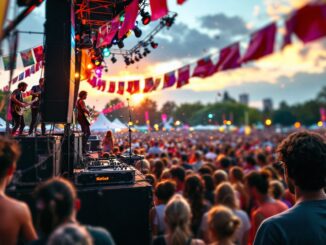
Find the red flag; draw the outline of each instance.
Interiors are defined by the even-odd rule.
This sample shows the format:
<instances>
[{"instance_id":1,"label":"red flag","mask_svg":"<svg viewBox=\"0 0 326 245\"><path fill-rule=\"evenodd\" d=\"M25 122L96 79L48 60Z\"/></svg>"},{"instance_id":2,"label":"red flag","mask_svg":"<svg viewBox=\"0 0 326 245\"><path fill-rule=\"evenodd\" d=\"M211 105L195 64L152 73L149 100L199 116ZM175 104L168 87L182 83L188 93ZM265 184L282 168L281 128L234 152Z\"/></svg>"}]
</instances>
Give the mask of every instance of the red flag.
<instances>
[{"instance_id":1,"label":"red flag","mask_svg":"<svg viewBox=\"0 0 326 245\"><path fill-rule=\"evenodd\" d=\"M211 75L212 75L212 71L214 66L212 61L210 57L206 57L202 59L197 61L197 66L196 66L194 71L192 77L198 77L205 78Z\"/></svg>"},{"instance_id":2,"label":"red flag","mask_svg":"<svg viewBox=\"0 0 326 245\"><path fill-rule=\"evenodd\" d=\"M283 47L291 43L291 36L294 32L297 36L302 42L307 43L315 40L322 37L326 36L326 4L309 4L300 9L293 13L293 14L286 22L286 33L284 37L283 43Z\"/></svg>"},{"instance_id":3,"label":"red flag","mask_svg":"<svg viewBox=\"0 0 326 245\"><path fill-rule=\"evenodd\" d=\"M159 86L161 82L161 78L156 78L154 84L154 85L151 91L155 91Z\"/></svg>"},{"instance_id":4,"label":"red flag","mask_svg":"<svg viewBox=\"0 0 326 245\"><path fill-rule=\"evenodd\" d=\"M185 2L187 1L185 0L177 0L177 2L180 6L181 5Z\"/></svg>"},{"instance_id":5,"label":"red flag","mask_svg":"<svg viewBox=\"0 0 326 245\"><path fill-rule=\"evenodd\" d=\"M110 83L108 92L110 93L114 93L115 91L115 82L111 81Z\"/></svg>"},{"instance_id":6,"label":"red flag","mask_svg":"<svg viewBox=\"0 0 326 245\"><path fill-rule=\"evenodd\" d=\"M124 93L124 88L125 82L121 81L118 83L118 88L117 93L121 95L125 94Z\"/></svg>"},{"instance_id":7,"label":"red flag","mask_svg":"<svg viewBox=\"0 0 326 245\"><path fill-rule=\"evenodd\" d=\"M274 45L275 41L277 28L276 23L272 23L265 27L252 34L250 42L246 52L244 56L242 57L241 62L247 62L252 60L256 60L265 56L273 53L274 49Z\"/></svg>"},{"instance_id":8,"label":"red flag","mask_svg":"<svg viewBox=\"0 0 326 245\"><path fill-rule=\"evenodd\" d=\"M152 91L152 90L154 86L154 81L152 77L148 78L146 78L145 81L145 86L143 92L144 93L146 93Z\"/></svg>"},{"instance_id":9,"label":"red flag","mask_svg":"<svg viewBox=\"0 0 326 245\"><path fill-rule=\"evenodd\" d=\"M134 81L128 81L128 85L126 91L131 94L133 93L133 87Z\"/></svg>"},{"instance_id":10,"label":"red flag","mask_svg":"<svg viewBox=\"0 0 326 245\"><path fill-rule=\"evenodd\" d=\"M137 18L139 6L138 5L139 0L133 0L125 9L124 21L118 34L119 39L121 39L128 31L133 29L135 25L135 22Z\"/></svg>"},{"instance_id":11,"label":"red flag","mask_svg":"<svg viewBox=\"0 0 326 245\"><path fill-rule=\"evenodd\" d=\"M154 21L159 19L163 17L168 14L167 0L150 0L151 14L151 20Z\"/></svg>"},{"instance_id":12,"label":"red flag","mask_svg":"<svg viewBox=\"0 0 326 245\"><path fill-rule=\"evenodd\" d=\"M99 79L97 83L97 89L102 91L103 92L105 90L106 86L106 81L101 79Z\"/></svg>"},{"instance_id":13,"label":"red flag","mask_svg":"<svg viewBox=\"0 0 326 245\"><path fill-rule=\"evenodd\" d=\"M35 68L35 72L38 72L40 67L40 62L38 62L37 64L36 62Z\"/></svg>"},{"instance_id":14,"label":"red flag","mask_svg":"<svg viewBox=\"0 0 326 245\"><path fill-rule=\"evenodd\" d=\"M12 84L15 84L18 80L18 76L17 76L12 80Z\"/></svg>"},{"instance_id":15,"label":"red flag","mask_svg":"<svg viewBox=\"0 0 326 245\"><path fill-rule=\"evenodd\" d=\"M178 69L178 73L177 88L180 88L185 85L189 83L190 73L190 65L187 65L183 67Z\"/></svg>"},{"instance_id":16,"label":"red flag","mask_svg":"<svg viewBox=\"0 0 326 245\"><path fill-rule=\"evenodd\" d=\"M43 46L39 46L35 48L33 48L33 51L36 62L41 62L43 59Z\"/></svg>"},{"instance_id":17,"label":"red flag","mask_svg":"<svg viewBox=\"0 0 326 245\"><path fill-rule=\"evenodd\" d=\"M240 67L241 65L239 61L240 59L240 50L239 43L236 43L224 48L220 51L220 55L219 60L214 68L214 71L211 73L219 72L217 71L222 71L226 70L233 69Z\"/></svg>"},{"instance_id":18,"label":"red flag","mask_svg":"<svg viewBox=\"0 0 326 245\"><path fill-rule=\"evenodd\" d=\"M97 42L97 47L99 47L104 46L110 44L106 42L106 38L108 34L108 24L105 24L103 25L98 29Z\"/></svg>"},{"instance_id":19,"label":"red flag","mask_svg":"<svg viewBox=\"0 0 326 245\"><path fill-rule=\"evenodd\" d=\"M174 71L164 74L164 80L163 89L171 87L175 84L176 80L175 73L175 71Z\"/></svg>"},{"instance_id":20,"label":"red flag","mask_svg":"<svg viewBox=\"0 0 326 245\"><path fill-rule=\"evenodd\" d=\"M29 68L25 70L25 78L30 76L31 75L30 70Z\"/></svg>"},{"instance_id":21,"label":"red flag","mask_svg":"<svg viewBox=\"0 0 326 245\"><path fill-rule=\"evenodd\" d=\"M139 80L135 80L133 84L133 94L141 92L140 91L140 81Z\"/></svg>"},{"instance_id":22,"label":"red flag","mask_svg":"<svg viewBox=\"0 0 326 245\"><path fill-rule=\"evenodd\" d=\"M118 30L120 25L120 21L119 16L117 16L108 24L106 24L106 27L103 26L99 28L103 28L102 31L104 31L104 34L99 36L98 35L97 48L107 45L111 43ZM106 28L108 29L105 29Z\"/></svg>"},{"instance_id":23,"label":"red flag","mask_svg":"<svg viewBox=\"0 0 326 245\"><path fill-rule=\"evenodd\" d=\"M90 85L94 88L97 86L97 79L94 75L93 78L90 78L87 80Z\"/></svg>"}]
</instances>

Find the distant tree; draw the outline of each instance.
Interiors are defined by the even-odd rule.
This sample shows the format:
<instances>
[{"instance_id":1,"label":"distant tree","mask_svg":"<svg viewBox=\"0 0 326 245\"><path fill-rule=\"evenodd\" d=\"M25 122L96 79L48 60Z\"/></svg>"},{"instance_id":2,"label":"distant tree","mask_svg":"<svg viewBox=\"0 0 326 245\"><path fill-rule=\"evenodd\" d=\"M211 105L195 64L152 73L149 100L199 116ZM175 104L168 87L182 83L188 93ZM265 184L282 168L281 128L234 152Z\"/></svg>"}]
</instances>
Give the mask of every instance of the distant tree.
<instances>
[{"instance_id":1,"label":"distant tree","mask_svg":"<svg viewBox=\"0 0 326 245\"><path fill-rule=\"evenodd\" d=\"M317 95L316 100L320 103L326 105L326 87L325 85Z\"/></svg>"},{"instance_id":2,"label":"distant tree","mask_svg":"<svg viewBox=\"0 0 326 245\"><path fill-rule=\"evenodd\" d=\"M230 96L228 92L226 90L223 94L223 98L222 101L225 102L236 102L236 100Z\"/></svg>"},{"instance_id":3,"label":"distant tree","mask_svg":"<svg viewBox=\"0 0 326 245\"><path fill-rule=\"evenodd\" d=\"M124 122L128 122L128 109L126 104L125 107L121 108L122 109L115 110L105 115L108 119L112 121L113 120L116 118L120 118L118 119ZM113 98L115 99L111 99L105 106L103 110L108 109L108 108L118 104L124 101L118 98Z\"/></svg>"},{"instance_id":4,"label":"distant tree","mask_svg":"<svg viewBox=\"0 0 326 245\"><path fill-rule=\"evenodd\" d=\"M204 105L200 102L196 102L194 103L184 103L177 107L174 114L175 116L174 115L175 120L179 120L182 122L189 124L193 121L196 115L196 111L197 112L204 108Z\"/></svg>"},{"instance_id":5,"label":"distant tree","mask_svg":"<svg viewBox=\"0 0 326 245\"><path fill-rule=\"evenodd\" d=\"M172 101L168 101L164 103L160 111L163 114L167 114L169 117L173 115L177 107L176 103Z\"/></svg>"},{"instance_id":6,"label":"distant tree","mask_svg":"<svg viewBox=\"0 0 326 245\"><path fill-rule=\"evenodd\" d=\"M151 125L155 124L160 122L160 116L158 111L157 110L157 105L156 101L152 100L148 98L145 98L139 105L134 107L132 110L133 121L137 123L138 124L143 125L146 123L145 114L146 113L148 113L149 118Z\"/></svg>"}]
</instances>

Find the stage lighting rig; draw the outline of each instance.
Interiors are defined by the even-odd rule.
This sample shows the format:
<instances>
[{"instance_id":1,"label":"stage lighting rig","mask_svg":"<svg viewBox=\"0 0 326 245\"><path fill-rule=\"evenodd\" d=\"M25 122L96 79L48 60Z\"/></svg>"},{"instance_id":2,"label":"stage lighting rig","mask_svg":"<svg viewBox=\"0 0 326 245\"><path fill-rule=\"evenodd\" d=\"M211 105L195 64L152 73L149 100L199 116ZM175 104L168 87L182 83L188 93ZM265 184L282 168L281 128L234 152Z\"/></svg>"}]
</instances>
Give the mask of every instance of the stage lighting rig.
<instances>
[{"instance_id":1,"label":"stage lighting rig","mask_svg":"<svg viewBox=\"0 0 326 245\"><path fill-rule=\"evenodd\" d=\"M111 59L111 61L113 64L117 62L117 60L114 55L113 55Z\"/></svg>"},{"instance_id":2,"label":"stage lighting rig","mask_svg":"<svg viewBox=\"0 0 326 245\"><path fill-rule=\"evenodd\" d=\"M157 43L152 40L150 44L153 49L156 49L158 47L158 43Z\"/></svg>"},{"instance_id":3,"label":"stage lighting rig","mask_svg":"<svg viewBox=\"0 0 326 245\"><path fill-rule=\"evenodd\" d=\"M142 12L140 13L142 18L142 24L144 25L148 25L151 21L151 14L150 16L149 12L145 12L144 9L140 11Z\"/></svg>"},{"instance_id":4,"label":"stage lighting rig","mask_svg":"<svg viewBox=\"0 0 326 245\"><path fill-rule=\"evenodd\" d=\"M124 43L122 39L120 39L117 44L118 44L119 49L122 49L124 47Z\"/></svg>"},{"instance_id":5,"label":"stage lighting rig","mask_svg":"<svg viewBox=\"0 0 326 245\"><path fill-rule=\"evenodd\" d=\"M142 33L141 29L137 26L135 26L133 30L136 37L139 38L141 37Z\"/></svg>"}]
</instances>

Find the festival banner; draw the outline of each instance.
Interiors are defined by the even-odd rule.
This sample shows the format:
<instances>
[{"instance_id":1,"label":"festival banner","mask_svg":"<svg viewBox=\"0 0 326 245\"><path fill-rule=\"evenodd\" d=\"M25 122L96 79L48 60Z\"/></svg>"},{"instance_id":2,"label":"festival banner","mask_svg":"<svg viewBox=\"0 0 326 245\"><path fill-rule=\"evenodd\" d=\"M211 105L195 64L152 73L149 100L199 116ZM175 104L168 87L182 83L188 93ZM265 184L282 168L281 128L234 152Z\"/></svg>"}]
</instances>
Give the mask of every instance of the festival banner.
<instances>
[{"instance_id":1,"label":"festival banner","mask_svg":"<svg viewBox=\"0 0 326 245\"><path fill-rule=\"evenodd\" d=\"M32 50L30 49L25 51L20 52L21 58L22 58L23 66L25 67L33 65L35 63L34 60L32 52Z\"/></svg>"},{"instance_id":2,"label":"festival banner","mask_svg":"<svg viewBox=\"0 0 326 245\"><path fill-rule=\"evenodd\" d=\"M30 70L28 67L25 71L25 78L29 77L31 75Z\"/></svg>"},{"instance_id":3,"label":"festival banner","mask_svg":"<svg viewBox=\"0 0 326 245\"><path fill-rule=\"evenodd\" d=\"M326 108L321 107L320 110L320 119L322 122L326 122Z\"/></svg>"},{"instance_id":4,"label":"festival banner","mask_svg":"<svg viewBox=\"0 0 326 245\"><path fill-rule=\"evenodd\" d=\"M125 9L124 21L120 29L118 34L118 38L121 39L128 31L133 29L135 25L136 20L138 15L138 8L139 10L138 0L132 0L132 1Z\"/></svg>"},{"instance_id":5,"label":"festival banner","mask_svg":"<svg viewBox=\"0 0 326 245\"><path fill-rule=\"evenodd\" d=\"M132 94L133 88L133 83L135 82L132 81L128 81L128 83L126 91L131 94Z\"/></svg>"},{"instance_id":6,"label":"festival banner","mask_svg":"<svg viewBox=\"0 0 326 245\"><path fill-rule=\"evenodd\" d=\"M307 43L315 40L322 37L326 36L326 3L312 3L314 4L309 4L298 10L294 12L291 16L286 22L285 26L286 28L286 32L283 41L283 47L291 43L291 38L292 34L296 34L296 35L302 42Z\"/></svg>"},{"instance_id":7,"label":"festival banner","mask_svg":"<svg viewBox=\"0 0 326 245\"><path fill-rule=\"evenodd\" d=\"M123 95L124 94L124 90L125 82L121 81L120 81L118 83L118 88L117 92L118 94Z\"/></svg>"},{"instance_id":8,"label":"festival banner","mask_svg":"<svg viewBox=\"0 0 326 245\"><path fill-rule=\"evenodd\" d=\"M24 72L20 74L18 78L18 81L20 81L24 79Z\"/></svg>"},{"instance_id":9,"label":"festival banner","mask_svg":"<svg viewBox=\"0 0 326 245\"><path fill-rule=\"evenodd\" d=\"M251 39L245 55L242 57L241 62L246 62L258 59L273 53L274 51L274 47L277 29L276 23L274 22L270 24L263 28L257 31L251 35Z\"/></svg>"},{"instance_id":10,"label":"festival banner","mask_svg":"<svg viewBox=\"0 0 326 245\"><path fill-rule=\"evenodd\" d=\"M106 88L106 81L101 79L98 79L97 86L97 90L101 90L103 92Z\"/></svg>"},{"instance_id":11,"label":"festival banner","mask_svg":"<svg viewBox=\"0 0 326 245\"><path fill-rule=\"evenodd\" d=\"M108 24L105 24L101 26L98 31L97 38L97 47L99 47L97 48L110 44L105 42L106 38L106 37L108 34Z\"/></svg>"},{"instance_id":12,"label":"festival banner","mask_svg":"<svg viewBox=\"0 0 326 245\"><path fill-rule=\"evenodd\" d=\"M30 69L31 74L34 74L35 72L35 65L32 65L32 67Z\"/></svg>"},{"instance_id":13,"label":"festival banner","mask_svg":"<svg viewBox=\"0 0 326 245\"><path fill-rule=\"evenodd\" d=\"M4 56L2 57L4 68L5 72L6 71L10 70L10 56ZM13 69L16 69L16 59L14 65Z\"/></svg>"},{"instance_id":14,"label":"festival banner","mask_svg":"<svg viewBox=\"0 0 326 245\"><path fill-rule=\"evenodd\" d=\"M143 93L147 93L151 91L152 91L152 90L154 86L154 82L153 77L148 77L150 78L146 78L145 81L145 86L143 92Z\"/></svg>"},{"instance_id":15,"label":"festival banner","mask_svg":"<svg viewBox=\"0 0 326 245\"><path fill-rule=\"evenodd\" d=\"M97 48L107 45L111 44L112 41L118 30L120 25L120 21L119 16L116 16L110 23L106 24L106 27L99 27L102 28L107 28L107 33L104 35L102 35L98 36L98 41L101 37L103 39L97 42Z\"/></svg>"},{"instance_id":16,"label":"festival banner","mask_svg":"<svg viewBox=\"0 0 326 245\"><path fill-rule=\"evenodd\" d=\"M33 51L36 62L40 62L43 61L43 46L40 45L40 46L33 48Z\"/></svg>"},{"instance_id":17,"label":"festival banner","mask_svg":"<svg viewBox=\"0 0 326 245\"><path fill-rule=\"evenodd\" d=\"M18 81L18 77L17 76L12 80L12 84L14 84Z\"/></svg>"},{"instance_id":18,"label":"festival banner","mask_svg":"<svg viewBox=\"0 0 326 245\"><path fill-rule=\"evenodd\" d=\"M116 83L114 81L110 81L109 88L108 92L110 93L114 93L115 91L115 87Z\"/></svg>"},{"instance_id":19,"label":"festival banner","mask_svg":"<svg viewBox=\"0 0 326 245\"><path fill-rule=\"evenodd\" d=\"M206 57L197 61L197 64L194 70L192 77L196 77L205 78L211 75L212 75L212 71L214 66L212 61L210 57Z\"/></svg>"},{"instance_id":20,"label":"festival banner","mask_svg":"<svg viewBox=\"0 0 326 245\"><path fill-rule=\"evenodd\" d=\"M174 71L164 74L164 80L163 89L165 89L173 86L175 83L176 82L175 71Z\"/></svg>"},{"instance_id":21,"label":"festival banner","mask_svg":"<svg viewBox=\"0 0 326 245\"><path fill-rule=\"evenodd\" d=\"M177 0L177 4L181 5L187 1L185 0Z\"/></svg>"},{"instance_id":22,"label":"festival banner","mask_svg":"<svg viewBox=\"0 0 326 245\"><path fill-rule=\"evenodd\" d=\"M232 69L239 68L241 65L239 61L240 59L240 46L238 42L227 47L222 49L220 52L220 56L218 61L215 67L214 66L214 71L211 73L219 72L217 71L222 71Z\"/></svg>"},{"instance_id":23,"label":"festival banner","mask_svg":"<svg viewBox=\"0 0 326 245\"><path fill-rule=\"evenodd\" d=\"M189 83L190 73L190 65L187 65L183 67L178 69L178 73L177 88L180 88L185 85Z\"/></svg>"},{"instance_id":24,"label":"festival banner","mask_svg":"<svg viewBox=\"0 0 326 245\"><path fill-rule=\"evenodd\" d=\"M139 93L140 89L140 81L138 80L134 80L136 81L130 81L128 82L128 86L126 91L130 93L131 94Z\"/></svg>"},{"instance_id":25,"label":"festival banner","mask_svg":"<svg viewBox=\"0 0 326 245\"><path fill-rule=\"evenodd\" d=\"M39 62L35 64L35 72L38 72L40 68L40 62Z\"/></svg>"},{"instance_id":26,"label":"festival banner","mask_svg":"<svg viewBox=\"0 0 326 245\"><path fill-rule=\"evenodd\" d=\"M154 85L151 91L153 91L157 90L158 86L159 87L161 83L161 78L156 78L154 84Z\"/></svg>"},{"instance_id":27,"label":"festival banner","mask_svg":"<svg viewBox=\"0 0 326 245\"><path fill-rule=\"evenodd\" d=\"M168 11L167 0L150 0L151 14L151 20L154 21L159 19L163 17L168 14Z\"/></svg>"}]
</instances>

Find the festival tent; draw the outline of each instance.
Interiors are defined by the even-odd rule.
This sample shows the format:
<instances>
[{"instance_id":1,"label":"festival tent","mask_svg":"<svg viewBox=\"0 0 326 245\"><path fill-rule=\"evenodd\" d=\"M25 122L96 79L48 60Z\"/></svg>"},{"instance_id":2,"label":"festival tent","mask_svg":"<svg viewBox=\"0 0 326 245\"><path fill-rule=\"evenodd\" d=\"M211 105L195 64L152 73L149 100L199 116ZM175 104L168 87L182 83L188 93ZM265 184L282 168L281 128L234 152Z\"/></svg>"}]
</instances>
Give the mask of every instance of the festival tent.
<instances>
[{"instance_id":1,"label":"festival tent","mask_svg":"<svg viewBox=\"0 0 326 245\"><path fill-rule=\"evenodd\" d=\"M3 132L6 130L6 121L4 120L0 117L0 131Z\"/></svg>"},{"instance_id":2,"label":"festival tent","mask_svg":"<svg viewBox=\"0 0 326 245\"><path fill-rule=\"evenodd\" d=\"M127 126L123 123L117 118L115 119L114 119L112 123L114 124L114 129L123 130L123 129L127 129Z\"/></svg>"},{"instance_id":3,"label":"festival tent","mask_svg":"<svg viewBox=\"0 0 326 245\"><path fill-rule=\"evenodd\" d=\"M95 121L90 127L91 131L104 132L108 130L112 130L115 129L115 124L111 122L107 119L103 113L100 113L96 120Z\"/></svg>"}]
</instances>

